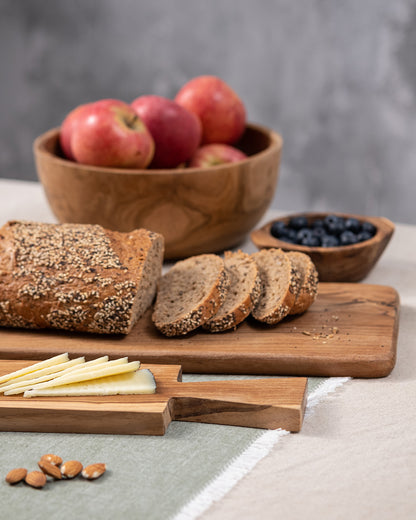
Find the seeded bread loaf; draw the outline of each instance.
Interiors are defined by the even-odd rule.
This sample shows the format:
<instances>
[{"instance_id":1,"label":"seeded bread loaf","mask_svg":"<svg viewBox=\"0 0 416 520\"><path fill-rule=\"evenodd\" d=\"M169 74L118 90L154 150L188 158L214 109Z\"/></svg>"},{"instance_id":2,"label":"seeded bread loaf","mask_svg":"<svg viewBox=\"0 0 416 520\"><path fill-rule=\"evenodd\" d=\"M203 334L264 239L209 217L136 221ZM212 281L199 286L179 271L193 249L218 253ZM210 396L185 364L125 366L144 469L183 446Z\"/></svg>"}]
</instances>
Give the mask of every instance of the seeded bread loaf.
<instances>
[{"instance_id":1,"label":"seeded bread loaf","mask_svg":"<svg viewBox=\"0 0 416 520\"><path fill-rule=\"evenodd\" d=\"M292 265L289 258L281 249L263 249L253 255L259 270L261 281L261 294L259 300L252 313L252 315L256 320L273 325L281 321L284 317L288 315L295 301L300 288L300 276Z\"/></svg>"},{"instance_id":2,"label":"seeded bread loaf","mask_svg":"<svg viewBox=\"0 0 416 520\"><path fill-rule=\"evenodd\" d=\"M39 328L54 328L96 333L128 333L136 322L153 301L163 261L163 236L143 229L125 233L109 231L97 225L64 224L60 225L13 221L0 228L0 325L10 327Z\"/></svg>"},{"instance_id":3,"label":"seeded bread loaf","mask_svg":"<svg viewBox=\"0 0 416 520\"><path fill-rule=\"evenodd\" d=\"M214 316L203 325L203 328L213 332L219 332L234 328L246 318L252 311L260 296L261 288L260 278L257 266L255 260L249 255L240 251L236 252L226 251L224 254L224 260L225 266L229 280L230 286L224 302Z\"/></svg>"},{"instance_id":4,"label":"seeded bread loaf","mask_svg":"<svg viewBox=\"0 0 416 520\"><path fill-rule=\"evenodd\" d=\"M152 317L154 324L163 334L170 336L183 335L201 326L213 316L224 301L229 284L223 260L220 256L212 254L194 256L178 262L163 276L159 282L156 300Z\"/></svg>"},{"instance_id":5,"label":"seeded bread loaf","mask_svg":"<svg viewBox=\"0 0 416 520\"><path fill-rule=\"evenodd\" d=\"M308 255L298 252L288 252L287 254L293 266L300 276L300 289L294 304L290 310L289 315L300 314L306 311L316 298L318 289L318 274L314 264Z\"/></svg>"}]
</instances>

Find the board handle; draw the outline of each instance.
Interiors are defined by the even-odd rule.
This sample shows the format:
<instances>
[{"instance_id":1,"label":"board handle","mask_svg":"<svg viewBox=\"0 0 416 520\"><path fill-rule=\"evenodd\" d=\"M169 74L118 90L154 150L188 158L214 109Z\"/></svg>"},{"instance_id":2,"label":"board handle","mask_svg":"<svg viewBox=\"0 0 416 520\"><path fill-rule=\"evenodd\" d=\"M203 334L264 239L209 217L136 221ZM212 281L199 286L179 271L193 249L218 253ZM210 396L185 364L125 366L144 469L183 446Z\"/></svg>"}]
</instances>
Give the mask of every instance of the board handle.
<instances>
[{"instance_id":1,"label":"board handle","mask_svg":"<svg viewBox=\"0 0 416 520\"><path fill-rule=\"evenodd\" d=\"M242 380L230 380L199 382L179 383L172 389L173 405L171 411L173 420L219 424L269 429L281 428L293 432L300 431L302 425L306 403L307 378L295 377L291 378L277 378Z\"/></svg>"}]
</instances>

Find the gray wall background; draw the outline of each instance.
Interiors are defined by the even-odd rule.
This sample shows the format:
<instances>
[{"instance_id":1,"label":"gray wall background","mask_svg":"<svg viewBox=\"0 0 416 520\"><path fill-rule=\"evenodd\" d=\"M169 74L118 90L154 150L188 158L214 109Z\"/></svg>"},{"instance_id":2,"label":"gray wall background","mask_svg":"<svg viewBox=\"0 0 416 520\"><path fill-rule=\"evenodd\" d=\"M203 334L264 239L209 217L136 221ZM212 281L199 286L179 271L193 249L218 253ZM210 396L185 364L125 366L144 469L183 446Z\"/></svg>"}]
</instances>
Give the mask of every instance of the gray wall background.
<instances>
[{"instance_id":1,"label":"gray wall background","mask_svg":"<svg viewBox=\"0 0 416 520\"><path fill-rule=\"evenodd\" d=\"M278 209L343 211L385 216L396 221L416 224L415 198L416 138L416 0L410 0L151 0L0 0L0 177L35 180L36 175L31 148L33 139L45 130L59 125L66 113L78 104L106 97L116 97L129 102L139 95L151 93L172 97L188 79L201 74L215 74L227 81L245 101L249 120L272 127L284 136L284 148L280 179L273 205Z\"/></svg>"}]
</instances>

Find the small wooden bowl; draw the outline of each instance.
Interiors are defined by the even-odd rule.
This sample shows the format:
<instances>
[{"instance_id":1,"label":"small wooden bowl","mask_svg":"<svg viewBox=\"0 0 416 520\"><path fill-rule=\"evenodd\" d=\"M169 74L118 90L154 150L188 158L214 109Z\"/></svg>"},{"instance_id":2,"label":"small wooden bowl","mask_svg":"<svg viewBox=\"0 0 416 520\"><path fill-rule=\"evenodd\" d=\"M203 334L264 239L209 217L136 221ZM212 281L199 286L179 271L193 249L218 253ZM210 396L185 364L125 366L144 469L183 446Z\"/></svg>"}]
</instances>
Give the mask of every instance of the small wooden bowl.
<instances>
[{"instance_id":1,"label":"small wooden bowl","mask_svg":"<svg viewBox=\"0 0 416 520\"><path fill-rule=\"evenodd\" d=\"M331 214L346 218L355 218L362 222L371 222L377 229L376 233L371 239L356 244L336 247L310 247L289 243L272 236L270 231L273 223L280 220L287 224L291 218L299 216L306 216L309 224L318 219L324 219L329 213L298 213L276 219L251 233L252 242L260 249L265 248L280 248L285 251L296 251L305 253L309 255L317 268L320 281L329 282L357 282L361 280L369 273L376 263L387 245L394 231L394 224L386 218L362 216L338 213Z\"/></svg>"},{"instance_id":2,"label":"small wooden bowl","mask_svg":"<svg viewBox=\"0 0 416 520\"><path fill-rule=\"evenodd\" d=\"M125 232L141 227L161 233L165 239L165 259L173 259L230 248L242 242L268 209L276 189L282 145L282 138L276 133L266 128L251 124L246 127L244 135L236 146L245 152L249 157L241 162L204 168L182 168L159 170L148 169L140 170L107 168L82 165L64 158L59 145L59 128L50 130L36 139L33 146L38 176L42 184L52 211L60 222L99 224L106 228Z\"/></svg>"}]
</instances>

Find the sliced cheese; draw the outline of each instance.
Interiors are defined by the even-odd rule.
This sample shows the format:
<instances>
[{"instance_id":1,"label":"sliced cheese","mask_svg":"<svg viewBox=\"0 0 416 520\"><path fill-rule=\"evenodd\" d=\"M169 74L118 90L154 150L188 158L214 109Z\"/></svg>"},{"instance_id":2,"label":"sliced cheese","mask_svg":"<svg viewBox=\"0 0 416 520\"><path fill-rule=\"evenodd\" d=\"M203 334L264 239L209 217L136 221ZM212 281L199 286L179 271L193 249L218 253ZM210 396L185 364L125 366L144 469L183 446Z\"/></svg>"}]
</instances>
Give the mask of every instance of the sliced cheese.
<instances>
[{"instance_id":1,"label":"sliced cheese","mask_svg":"<svg viewBox=\"0 0 416 520\"><path fill-rule=\"evenodd\" d=\"M90 370L77 370L64 376L56 378L50 381L40 383L32 387L34 389L48 388L91 380L135 371L139 369L140 365L140 361L135 361L127 363L117 364L109 366L111 362L105 363L102 368L100 365Z\"/></svg>"},{"instance_id":2,"label":"sliced cheese","mask_svg":"<svg viewBox=\"0 0 416 520\"><path fill-rule=\"evenodd\" d=\"M108 360L108 356L104 356L91 361L85 362L85 358L78 358L64 364L68 367L63 370L54 373L29 380L25 380L15 383L13 382L5 387L0 389L0 392L4 392L4 395L16 395L33 388L37 385L43 382L48 382L52 383L55 379L70 375L75 378L74 374L83 373L88 370L91 374L97 368L102 369L103 367L114 366L127 363L127 358L122 358L109 362ZM83 360L84 362L80 362L79 360Z\"/></svg>"},{"instance_id":3,"label":"sliced cheese","mask_svg":"<svg viewBox=\"0 0 416 520\"><path fill-rule=\"evenodd\" d=\"M8 382L3 384L0 388L0 393L4 392L7 395L13 395L9 391L13 389L22 388L26 389L31 388L35 384L53 379L56 377L61 376L77 368L81 365L85 364L85 357L81 357L58 365L48 367L32 373L16 378L15 378ZM19 393L23 391L22 389L21 391L12 393Z\"/></svg>"},{"instance_id":4,"label":"sliced cheese","mask_svg":"<svg viewBox=\"0 0 416 520\"><path fill-rule=\"evenodd\" d=\"M84 371L92 371L97 369L101 369L105 367L109 367L116 366L129 363L127 357L119 358L114 360L108 361L108 356L104 356L103 358L99 358L81 365L72 371L72 374L77 373L81 373ZM104 360L104 357L107 358L104 363L102 360ZM93 366L98 365L100 366Z\"/></svg>"},{"instance_id":5,"label":"sliced cheese","mask_svg":"<svg viewBox=\"0 0 416 520\"><path fill-rule=\"evenodd\" d=\"M26 374L32 373L44 368L62 363L69 361L69 357L67 353L64 353L34 364L24 368L2 376L0 376L0 383L3 383L12 379L22 376Z\"/></svg>"},{"instance_id":6,"label":"sliced cheese","mask_svg":"<svg viewBox=\"0 0 416 520\"><path fill-rule=\"evenodd\" d=\"M108 356L106 355L99 358L85 362L80 365L75 366L70 369L71 370L66 370L64 371L65 373L70 371L73 372L80 369L95 367L97 365L102 365L108 362ZM64 374L63 372L62 375Z\"/></svg>"},{"instance_id":7,"label":"sliced cheese","mask_svg":"<svg viewBox=\"0 0 416 520\"><path fill-rule=\"evenodd\" d=\"M32 379L26 379L26 375L24 380L16 382L13 379L7 386L0 388L0 394L2 391L6 395L16 395L32 388L39 383L52 380L58 377L63 377L63 376L76 371L81 367L87 369L91 369L98 365L103 366L108 360L108 355L94 360L86 362L84 357L74 359L66 363L59 365L60 370L50 374L34 378L34 375L38 375L38 371L32 375ZM65 364L66 368L62 369Z\"/></svg>"},{"instance_id":8,"label":"sliced cheese","mask_svg":"<svg viewBox=\"0 0 416 520\"><path fill-rule=\"evenodd\" d=\"M147 369L141 369L133 372L100 378L94 380L63 385L58 387L33 389L25 392L23 397L49 397L72 396L95 396L116 395L139 394L152 394L156 392L156 383L153 375L151 371Z\"/></svg>"},{"instance_id":9,"label":"sliced cheese","mask_svg":"<svg viewBox=\"0 0 416 520\"><path fill-rule=\"evenodd\" d=\"M32 373L26 374L8 381L0 385L0 393L4 391L11 385L15 385L18 383L32 382L35 378L40 380L38 382L42 381L40 378L44 376L50 376L44 378L43 381L46 381L54 377L64 375L69 372L82 368L89 368L99 364L102 364L108 362L108 355L86 362L85 361L85 357L83 356L67 362L45 368Z\"/></svg>"}]
</instances>

